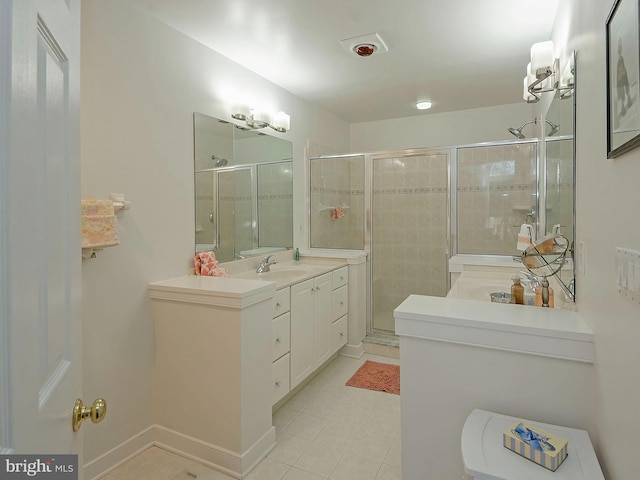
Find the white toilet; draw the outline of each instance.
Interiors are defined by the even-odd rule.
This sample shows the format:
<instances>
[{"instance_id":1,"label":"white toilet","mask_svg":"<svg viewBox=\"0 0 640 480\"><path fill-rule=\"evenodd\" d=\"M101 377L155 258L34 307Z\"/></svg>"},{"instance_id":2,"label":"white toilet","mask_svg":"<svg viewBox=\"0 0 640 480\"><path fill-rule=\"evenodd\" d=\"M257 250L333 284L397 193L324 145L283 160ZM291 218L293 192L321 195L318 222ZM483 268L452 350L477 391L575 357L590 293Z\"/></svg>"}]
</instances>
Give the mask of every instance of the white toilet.
<instances>
[{"instance_id":1,"label":"white toilet","mask_svg":"<svg viewBox=\"0 0 640 480\"><path fill-rule=\"evenodd\" d=\"M588 435L586 431L525 420L476 409L466 418L461 437L461 447L464 467L469 479L480 480L605 480ZM555 472L546 469L504 447L502 439L503 432L519 420L538 426L543 430L568 440L568 456Z\"/></svg>"}]
</instances>

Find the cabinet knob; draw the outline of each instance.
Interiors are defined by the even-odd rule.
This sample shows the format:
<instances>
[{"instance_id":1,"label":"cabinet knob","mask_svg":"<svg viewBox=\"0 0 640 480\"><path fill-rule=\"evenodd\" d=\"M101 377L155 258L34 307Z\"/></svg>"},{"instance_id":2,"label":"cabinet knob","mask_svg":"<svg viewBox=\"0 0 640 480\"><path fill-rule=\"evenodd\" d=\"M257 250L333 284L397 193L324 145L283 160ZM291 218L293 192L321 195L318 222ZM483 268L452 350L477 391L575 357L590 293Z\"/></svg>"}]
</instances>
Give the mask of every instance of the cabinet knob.
<instances>
[{"instance_id":1,"label":"cabinet knob","mask_svg":"<svg viewBox=\"0 0 640 480\"><path fill-rule=\"evenodd\" d=\"M279 337L277 337L275 341L276 341L277 344L281 343L281 338Z\"/></svg>"},{"instance_id":2,"label":"cabinet knob","mask_svg":"<svg viewBox=\"0 0 640 480\"><path fill-rule=\"evenodd\" d=\"M344 277L342 276L340 276L340 280L343 281L344 281Z\"/></svg>"},{"instance_id":3,"label":"cabinet knob","mask_svg":"<svg viewBox=\"0 0 640 480\"><path fill-rule=\"evenodd\" d=\"M340 301L340 305L343 306L344 306L344 301Z\"/></svg>"},{"instance_id":4,"label":"cabinet knob","mask_svg":"<svg viewBox=\"0 0 640 480\"><path fill-rule=\"evenodd\" d=\"M340 332L340 337L343 337L344 335L344 333L342 332Z\"/></svg>"},{"instance_id":5,"label":"cabinet knob","mask_svg":"<svg viewBox=\"0 0 640 480\"><path fill-rule=\"evenodd\" d=\"M281 303L279 302L276 303L276 308L280 308L281 307Z\"/></svg>"},{"instance_id":6,"label":"cabinet knob","mask_svg":"<svg viewBox=\"0 0 640 480\"><path fill-rule=\"evenodd\" d=\"M277 380L275 382L275 387L279 388L280 386L280 382L281 381Z\"/></svg>"}]
</instances>

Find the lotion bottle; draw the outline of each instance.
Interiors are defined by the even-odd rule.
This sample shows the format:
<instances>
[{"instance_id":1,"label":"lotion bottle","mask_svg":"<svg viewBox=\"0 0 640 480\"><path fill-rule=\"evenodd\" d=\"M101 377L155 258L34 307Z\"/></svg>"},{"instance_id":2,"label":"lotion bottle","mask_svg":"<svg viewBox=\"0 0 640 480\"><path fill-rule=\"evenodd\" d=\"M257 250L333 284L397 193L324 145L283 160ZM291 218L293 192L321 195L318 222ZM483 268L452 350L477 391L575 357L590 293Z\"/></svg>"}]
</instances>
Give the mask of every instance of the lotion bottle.
<instances>
[{"instance_id":1,"label":"lotion bottle","mask_svg":"<svg viewBox=\"0 0 640 480\"><path fill-rule=\"evenodd\" d=\"M515 304L524 305L524 288L521 284L520 277L516 275L513 279L513 284L511 287L511 294Z\"/></svg>"}]
</instances>

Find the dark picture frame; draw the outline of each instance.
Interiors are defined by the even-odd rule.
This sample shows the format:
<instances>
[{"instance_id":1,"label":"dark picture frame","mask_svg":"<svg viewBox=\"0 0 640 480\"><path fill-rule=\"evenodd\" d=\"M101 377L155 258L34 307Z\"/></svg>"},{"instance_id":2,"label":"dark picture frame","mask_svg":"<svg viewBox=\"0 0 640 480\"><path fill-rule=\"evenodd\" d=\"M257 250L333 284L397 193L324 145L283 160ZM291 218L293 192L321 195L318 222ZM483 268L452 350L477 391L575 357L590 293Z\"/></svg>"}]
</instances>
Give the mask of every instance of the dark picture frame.
<instances>
[{"instance_id":1,"label":"dark picture frame","mask_svg":"<svg viewBox=\"0 0 640 480\"><path fill-rule=\"evenodd\" d=\"M640 21L639 17L640 5L640 0L616 0L606 22L606 61L607 83L607 158L612 159L640 146Z\"/></svg>"}]
</instances>

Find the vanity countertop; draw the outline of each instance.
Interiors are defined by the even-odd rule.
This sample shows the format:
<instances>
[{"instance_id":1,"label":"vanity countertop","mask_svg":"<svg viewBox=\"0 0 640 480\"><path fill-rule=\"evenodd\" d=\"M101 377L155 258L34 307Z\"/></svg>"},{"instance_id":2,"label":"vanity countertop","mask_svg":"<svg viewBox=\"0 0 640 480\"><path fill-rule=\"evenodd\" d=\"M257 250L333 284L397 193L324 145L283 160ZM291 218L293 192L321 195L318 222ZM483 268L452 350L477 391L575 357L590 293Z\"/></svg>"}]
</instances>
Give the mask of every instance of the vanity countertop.
<instances>
[{"instance_id":1,"label":"vanity countertop","mask_svg":"<svg viewBox=\"0 0 640 480\"><path fill-rule=\"evenodd\" d=\"M273 283L256 280L252 280L192 275L185 275L149 284L150 297L153 299L213 305L223 305L241 308L274 296L275 288Z\"/></svg>"},{"instance_id":2,"label":"vanity countertop","mask_svg":"<svg viewBox=\"0 0 640 480\"><path fill-rule=\"evenodd\" d=\"M285 261L272 265L269 272L259 274L253 269L231 274L229 277L214 277L194 275L185 275L149 284L150 297L154 299L215 305L224 305L232 307L243 307L261 301L274 295L276 290L343 267L347 263L330 260L318 259L317 260Z\"/></svg>"},{"instance_id":3,"label":"vanity countertop","mask_svg":"<svg viewBox=\"0 0 640 480\"><path fill-rule=\"evenodd\" d=\"M250 270L230 275L232 279L246 279L249 281L274 282L277 290L305 280L337 269L346 266L347 263L317 258L319 259L303 259L298 262L292 261L280 262L271 266L269 272L257 274L255 270Z\"/></svg>"},{"instance_id":4,"label":"vanity countertop","mask_svg":"<svg viewBox=\"0 0 640 480\"><path fill-rule=\"evenodd\" d=\"M447 294L447 298L465 299L474 300L490 301L490 294L494 292L504 292L509 293L512 285L512 278L517 272L501 269L493 271L475 270L466 270L461 273ZM567 298L564 293L555 276L548 278L550 285L554 290L555 294L555 309L575 310L575 303Z\"/></svg>"},{"instance_id":5,"label":"vanity countertop","mask_svg":"<svg viewBox=\"0 0 640 480\"><path fill-rule=\"evenodd\" d=\"M396 334L403 336L507 350L574 360L589 363L593 363L593 333L579 313L566 310L496 303L486 301L411 295L394 310L396 322Z\"/></svg>"}]
</instances>

